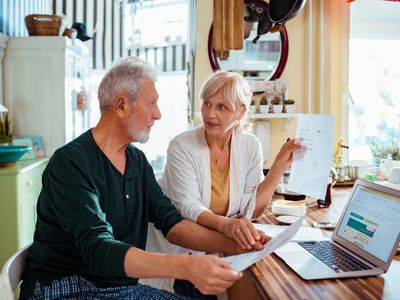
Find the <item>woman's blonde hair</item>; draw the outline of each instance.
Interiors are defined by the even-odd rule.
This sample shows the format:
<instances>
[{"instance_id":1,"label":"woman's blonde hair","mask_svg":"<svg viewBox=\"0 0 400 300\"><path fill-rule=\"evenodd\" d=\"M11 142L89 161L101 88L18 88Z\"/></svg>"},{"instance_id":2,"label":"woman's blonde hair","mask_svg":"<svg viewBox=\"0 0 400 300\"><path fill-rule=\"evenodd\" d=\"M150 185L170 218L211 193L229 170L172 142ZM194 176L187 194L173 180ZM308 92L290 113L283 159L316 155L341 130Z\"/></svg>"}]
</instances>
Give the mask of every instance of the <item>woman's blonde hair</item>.
<instances>
[{"instance_id":1,"label":"woman's blonde hair","mask_svg":"<svg viewBox=\"0 0 400 300\"><path fill-rule=\"evenodd\" d=\"M234 108L237 113L239 113L244 105L245 109L245 114L241 120L240 127L243 127L244 123L247 123L247 114L250 103L252 98L252 94L250 86L246 80L240 75L238 73L226 71L216 71L205 81L200 91L199 97L201 102L212 97L218 93L221 93L222 97L230 102Z\"/></svg>"}]
</instances>

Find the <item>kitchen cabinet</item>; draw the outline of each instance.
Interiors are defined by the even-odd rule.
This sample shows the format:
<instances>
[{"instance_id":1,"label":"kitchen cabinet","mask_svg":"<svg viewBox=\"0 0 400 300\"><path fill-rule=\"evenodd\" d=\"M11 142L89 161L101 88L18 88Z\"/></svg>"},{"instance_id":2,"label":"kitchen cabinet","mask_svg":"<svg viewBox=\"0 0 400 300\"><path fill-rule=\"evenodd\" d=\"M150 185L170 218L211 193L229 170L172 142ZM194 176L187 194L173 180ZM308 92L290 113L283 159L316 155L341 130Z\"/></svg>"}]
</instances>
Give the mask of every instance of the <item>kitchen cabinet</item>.
<instances>
[{"instance_id":1,"label":"kitchen cabinet","mask_svg":"<svg viewBox=\"0 0 400 300\"><path fill-rule=\"evenodd\" d=\"M42 136L46 155L51 156L56 149L78 136L90 127L90 108L80 104L85 96L89 95L90 58L90 52L81 40L72 40L66 37L40 36L32 37L13 37L8 39L4 59L4 104L10 111L13 127L13 135L37 135Z\"/></svg>"},{"instance_id":2,"label":"kitchen cabinet","mask_svg":"<svg viewBox=\"0 0 400 300\"><path fill-rule=\"evenodd\" d=\"M43 158L39 159L19 161L14 167L0 168L0 235L1 239L0 256L0 267L4 264L9 257L20 248L32 242L36 221L36 205L42 185L41 176L47 164L48 158Z\"/></svg>"}]
</instances>

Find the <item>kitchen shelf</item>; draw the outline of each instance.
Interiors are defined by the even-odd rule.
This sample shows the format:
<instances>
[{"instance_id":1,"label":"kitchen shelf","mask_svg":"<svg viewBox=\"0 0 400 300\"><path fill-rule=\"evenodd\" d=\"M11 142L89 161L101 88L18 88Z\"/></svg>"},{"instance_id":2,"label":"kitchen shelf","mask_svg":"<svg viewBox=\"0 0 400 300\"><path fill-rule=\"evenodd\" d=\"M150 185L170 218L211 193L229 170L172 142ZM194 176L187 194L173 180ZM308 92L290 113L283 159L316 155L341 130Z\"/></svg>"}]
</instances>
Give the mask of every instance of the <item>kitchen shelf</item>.
<instances>
[{"instance_id":1,"label":"kitchen shelf","mask_svg":"<svg viewBox=\"0 0 400 300\"><path fill-rule=\"evenodd\" d=\"M286 131L288 128L289 124L292 119L297 117L298 113L258 113L254 114L249 114L249 119L255 120L274 119L286 119L284 123L284 130Z\"/></svg>"}]
</instances>

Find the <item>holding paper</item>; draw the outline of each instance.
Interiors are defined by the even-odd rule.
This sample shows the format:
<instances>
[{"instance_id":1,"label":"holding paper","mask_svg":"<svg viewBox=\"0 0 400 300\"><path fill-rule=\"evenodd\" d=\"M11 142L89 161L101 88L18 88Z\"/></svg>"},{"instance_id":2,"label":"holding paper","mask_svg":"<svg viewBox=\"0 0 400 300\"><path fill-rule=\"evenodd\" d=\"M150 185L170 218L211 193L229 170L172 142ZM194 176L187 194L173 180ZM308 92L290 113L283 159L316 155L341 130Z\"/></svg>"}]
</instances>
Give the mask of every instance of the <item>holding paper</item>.
<instances>
[{"instance_id":1,"label":"holding paper","mask_svg":"<svg viewBox=\"0 0 400 300\"><path fill-rule=\"evenodd\" d=\"M324 199L326 192L330 170L332 162L333 136L334 117L331 115L314 115L304 114L298 116L296 138L302 138L302 147L306 148L305 152L300 150L302 157L296 157L298 149L294 153L294 160L291 167L290 176L287 189L291 191L320 199Z\"/></svg>"},{"instance_id":2,"label":"holding paper","mask_svg":"<svg viewBox=\"0 0 400 300\"><path fill-rule=\"evenodd\" d=\"M269 241L262 250L248 253L225 257L221 258L233 267L232 268L238 271L242 271L263 258L264 257L270 254L291 240L296 234L300 228L302 224L304 216L299 218L296 222L291 225L284 230Z\"/></svg>"}]
</instances>

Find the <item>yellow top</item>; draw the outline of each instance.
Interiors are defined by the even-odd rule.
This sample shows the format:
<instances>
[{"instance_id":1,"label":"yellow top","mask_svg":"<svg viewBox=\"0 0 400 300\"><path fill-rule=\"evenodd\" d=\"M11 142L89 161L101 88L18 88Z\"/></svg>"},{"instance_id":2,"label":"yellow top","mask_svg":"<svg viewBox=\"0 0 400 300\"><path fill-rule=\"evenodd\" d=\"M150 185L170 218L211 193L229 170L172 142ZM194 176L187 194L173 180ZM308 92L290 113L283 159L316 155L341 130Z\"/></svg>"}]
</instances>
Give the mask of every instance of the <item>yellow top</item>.
<instances>
[{"instance_id":1,"label":"yellow top","mask_svg":"<svg viewBox=\"0 0 400 300\"><path fill-rule=\"evenodd\" d=\"M211 193L210 210L216 214L224 216L226 215L229 207L229 189L230 169L229 162L224 170L220 172L216 163L211 159Z\"/></svg>"}]
</instances>

